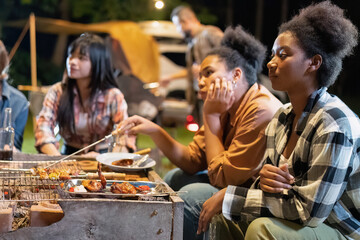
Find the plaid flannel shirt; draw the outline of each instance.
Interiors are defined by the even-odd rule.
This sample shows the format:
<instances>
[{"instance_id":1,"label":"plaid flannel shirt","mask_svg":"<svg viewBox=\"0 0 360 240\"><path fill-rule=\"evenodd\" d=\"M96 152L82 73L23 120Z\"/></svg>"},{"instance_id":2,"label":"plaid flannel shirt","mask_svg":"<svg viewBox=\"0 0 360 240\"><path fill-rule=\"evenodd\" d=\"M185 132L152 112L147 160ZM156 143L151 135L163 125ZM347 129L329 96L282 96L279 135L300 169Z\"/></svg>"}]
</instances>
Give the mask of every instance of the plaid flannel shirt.
<instances>
[{"instance_id":1,"label":"plaid flannel shirt","mask_svg":"<svg viewBox=\"0 0 360 240\"><path fill-rule=\"evenodd\" d=\"M74 133L67 129L60 128L60 134L66 144L79 149L84 147L102 138L111 133L115 124L117 124L128 117L127 110L127 104L121 91L117 88L113 88L109 89L104 92L98 90L95 95L90 107L83 112L80 102L78 91L74 87L74 113L75 129L79 123L80 114L85 113L87 114L86 128L87 130L86 134ZM57 124L57 114L60 98L62 94L62 87L60 82L53 85L48 91L43 103L43 107L37 118L37 125L35 133L35 137L36 141L35 146L38 150L43 145L47 143L52 143L58 146L58 142L54 134L54 129ZM97 145L93 150L96 150L107 147L105 142Z\"/></svg>"},{"instance_id":2,"label":"plaid flannel shirt","mask_svg":"<svg viewBox=\"0 0 360 240\"><path fill-rule=\"evenodd\" d=\"M259 188L258 179L249 190L241 187L229 186L225 196L222 209L225 218L250 222L258 217L275 217L290 220L301 224L305 226L314 227L323 222L338 230L349 239L360 239L360 128L360 120L338 97L328 94L325 87L312 94L308 101L307 105L295 128L299 138L293 151L288 160L289 172L296 178L292 189L275 194L263 192ZM266 131L267 145L265 156L266 163L278 166L281 155L287 143L294 117L292 106L288 104L276 114L274 118L269 124Z\"/></svg>"}]
</instances>

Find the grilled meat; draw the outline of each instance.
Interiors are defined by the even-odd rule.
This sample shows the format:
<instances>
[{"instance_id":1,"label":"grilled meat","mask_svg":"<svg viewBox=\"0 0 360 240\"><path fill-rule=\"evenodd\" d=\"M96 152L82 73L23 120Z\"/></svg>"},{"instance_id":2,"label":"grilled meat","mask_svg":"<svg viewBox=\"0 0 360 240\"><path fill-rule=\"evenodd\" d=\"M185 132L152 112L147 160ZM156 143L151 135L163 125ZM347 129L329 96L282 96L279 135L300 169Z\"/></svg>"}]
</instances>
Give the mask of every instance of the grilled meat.
<instances>
[{"instance_id":1,"label":"grilled meat","mask_svg":"<svg viewBox=\"0 0 360 240\"><path fill-rule=\"evenodd\" d=\"M121 194L136 194L137 192L136 188L131 184L127 182L117 183L114 182L111 186L110 190L112 193Z\"/></svg>"},{"instance_id":2,"label":"grilled meat","mask_svg":"<svg viewBox=\"0 0 360 240\"><path fill-rule=\"evenodd\" d=\"M95 180L84 180L83 179L82 184L88 191L93 192L100 192L103 188L102 184L99 182Z\"/></svg>"},{"instance_id":3,"label":"grilled meat","mask_svg":"<svg viewBox=\"0 0 360 240\"><path fill-rule=\"evenodd\" d=\"M99 161L98 166L98 173L102 186L103 189L107 188L106 187L106 179L104 175L102 174L101 169L101 164Z\"/></svg>"}]
</instances>

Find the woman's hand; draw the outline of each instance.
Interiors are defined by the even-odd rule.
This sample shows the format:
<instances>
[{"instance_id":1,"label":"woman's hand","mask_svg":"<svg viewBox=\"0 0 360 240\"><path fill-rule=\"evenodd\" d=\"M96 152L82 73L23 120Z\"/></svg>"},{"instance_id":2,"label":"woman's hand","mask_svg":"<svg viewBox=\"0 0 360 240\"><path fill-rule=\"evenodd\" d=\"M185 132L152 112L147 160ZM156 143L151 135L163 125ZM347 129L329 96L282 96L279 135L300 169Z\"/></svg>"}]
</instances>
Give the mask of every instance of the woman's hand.
<instances>
[{"instance_id":1,"label":"woman's hand","mask_svg":"<svg viewBox=\"0 0 360 240\"><path fill-rule=\"evenodd\" d=\"M283 191L285 189L290 189L293 187L290 185L294 183L294 177L289 173L287 164L282 165L279 167L274 166L270 164L265 164L261 170L259 174L260 176L260 187L264 192L275 193L279 193Z\"/></svg>"},{"instance_id":2,"label":"woman's hand","mask_svg":"<svg viewBox=\"0 0 360 240\"><path fill-rule=\"evenodd\" d=\"M83 157L94 158L99 155L99 153L94 151L92 151L88 152L80 155Z\"/></svg>"},{"instance_id":3,"label":"woman's hand","mask_svg":"<svg viewBox=\"0 0 360 240\"><path fill-rule=\"evenodd\" d=\"M140 133L141 134L145 134L149 135L158 131L159 130L159 126L151 121L139 116L136 116L136 115L126 119L119 124L118 125L117 130L119 134L126 134L135 135Z\"/></svg>"},{"instance_id":4,"label":"woman's hand","mask_svg":"<svg viewBox=\"0 0 360 240\"><path fill-rule=\"evenodd\" d=\"M211 221L212 217L221 212L222 208L222 205L226 191L226 188L223 189L216 193L204 203L200 214L197 232L198 235L202 232L206 232Z\"/></svg>"},{"instance_id":5,"label":"woman's hand","mask_svg":"<svg viewBox=\"0 0 360 240\"><path fill-rule=\"evenodd\" d=\"M235 100L232 83L224 78L216 78L214 82L212 83L211 84L208 90L207 96L204 103L203 111L205 115L220 115L226 111L231 107Z\"/></svg>"},{"instance_id":6,"label":"woman's hand","mask_svg":"<svg viewBox=\"0 0 360 240\"><path fill-rule=\"evenodd\" d=\"M47 144L42 145L40 148L41 153L48 154L46 155L53 156L59 156L61 155L59 151L58 152L58 148L54 145L56 144L51 143L47 143Z\"/></svg>"}]
</instances>

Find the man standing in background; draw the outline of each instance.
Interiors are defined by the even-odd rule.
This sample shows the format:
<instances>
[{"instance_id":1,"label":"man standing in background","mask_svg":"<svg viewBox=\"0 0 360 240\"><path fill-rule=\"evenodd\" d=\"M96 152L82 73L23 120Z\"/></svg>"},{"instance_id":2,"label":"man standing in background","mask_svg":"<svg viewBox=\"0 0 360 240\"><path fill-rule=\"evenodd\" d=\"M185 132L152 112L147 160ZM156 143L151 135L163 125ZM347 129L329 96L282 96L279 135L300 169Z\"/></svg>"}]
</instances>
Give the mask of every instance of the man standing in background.
<instances>
[{"instance_id":1,"label":"man standing in background","mask_svg":"<svg viewBox=\"0 0 360 240\"><path fill-rule=\"evenodd\" d=\"M223 36L223 32L219 28L214 26L201 24L200 22L191 8L186 6L178 6L171 12L171 19L177 29L183 36L188 44L188 49L186 53L186 65L187 69L176 73L160 80L162 85L166 85L171 81L175 79L187 77L189 83L186 95L187 101L195 107L195 116L199 124L202 124L201 108L202 104L201 100L197 97L198 87L198 79L200 64L206 56L207 53L212 49L220 45L221 40Z\"/></svg>"}]
</instances>

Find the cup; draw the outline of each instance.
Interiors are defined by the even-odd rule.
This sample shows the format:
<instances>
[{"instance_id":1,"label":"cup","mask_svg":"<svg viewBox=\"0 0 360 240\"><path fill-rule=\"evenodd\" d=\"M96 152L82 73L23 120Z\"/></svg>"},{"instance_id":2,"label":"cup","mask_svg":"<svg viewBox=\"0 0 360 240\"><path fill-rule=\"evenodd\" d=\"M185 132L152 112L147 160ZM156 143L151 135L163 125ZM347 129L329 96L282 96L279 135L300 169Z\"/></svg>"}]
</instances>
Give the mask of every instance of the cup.
<instances>
[{"instance_id":1,"label":"cup","mask_svg":"<svg viewBox=\"0 0 360 240\"><path fill-rule=\"evenodd\" d=\"M1 128L0 131L0 160L13 160L13 154L14 136L14 132L9 129L5 128Z\"/></svg>"}]
</instances>

